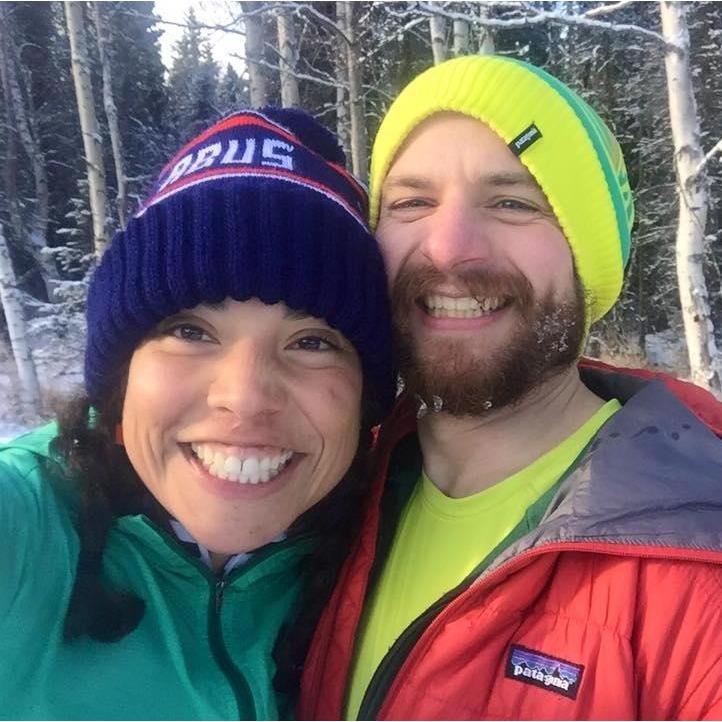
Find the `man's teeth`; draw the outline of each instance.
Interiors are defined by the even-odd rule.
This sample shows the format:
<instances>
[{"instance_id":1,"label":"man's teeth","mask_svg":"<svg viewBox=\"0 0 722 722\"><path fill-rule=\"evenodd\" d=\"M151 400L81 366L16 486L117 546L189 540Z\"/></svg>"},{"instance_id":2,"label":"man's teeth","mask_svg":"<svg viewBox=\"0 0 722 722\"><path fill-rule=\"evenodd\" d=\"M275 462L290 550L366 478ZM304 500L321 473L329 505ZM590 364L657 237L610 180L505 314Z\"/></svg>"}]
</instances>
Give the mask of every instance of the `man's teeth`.
<instances>
[{"instance_id":1,"label":"man's teeth","mask_svg":"<svg viewBox=\"0 0 722 722\"><path fill-rule=\"evenodd\" d=\"M282 450L275 456L249 456L242 459L234 455L226 455L206 444L191 443L191 447L194 454L209 473L222 479L245 484L252 484L265 483L279 474L285 467L293 455L293 450Z\"/></svg>"},{"instance_id":2,"label":"man's teeth","mask_svg":"<svg viewBox=\"0 0 722 722\"><path fill-rule=\"evenodd\" d=\"M504 300L498 297L483 298L479 299L471 297L453 297L438 295L428 295L422 300L427 311L432 317L447 318L474 318L489 314L497 309L503 304Z\"/></svg>"}]
</instances>

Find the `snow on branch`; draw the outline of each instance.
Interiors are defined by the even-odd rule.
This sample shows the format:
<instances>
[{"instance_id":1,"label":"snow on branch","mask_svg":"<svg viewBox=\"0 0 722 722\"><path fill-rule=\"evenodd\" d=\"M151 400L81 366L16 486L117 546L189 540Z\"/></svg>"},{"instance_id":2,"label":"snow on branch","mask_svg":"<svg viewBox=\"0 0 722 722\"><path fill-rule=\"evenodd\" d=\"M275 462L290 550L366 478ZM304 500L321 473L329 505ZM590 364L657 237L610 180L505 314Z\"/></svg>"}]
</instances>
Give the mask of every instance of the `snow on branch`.
<instances>
[{"instance_id":1,"label":"snow on branch","mask_svg":"<svg viewBox=\"0 0 722 722\"><path fill-rule=\"evenodd\" d=\"M618 10L631 5L638 0L620 0L620 1L602 6L596 7L582 13L583 16L588 17L593 17L612 13Z\"/></svg>"},{"instance_id":2,"label":"snow on branch","mask_svg":"<svg viewBox=\"0 0 722 722\"><path fill-rule=\"evenodd\" d=\"M597 28L622 33L627 32L649 37L666 47L670 44L660 33L637 25L597 20L589 16L589 11L582 14L571 14L561 11L536 11L531 8L526 8L533 13L509 19L482 17L466 13L448 10L439 3L425 2L417 2L414 7L419 12L429 16L433 15L445 17L450 20L461 20L489 27L509 28L524 27L551 22L569 25L574 25ZM488 3L495 6L499 3ZM395 13L399 18L402 14Z\"/></svg>"},{"instance_id":3,"label":"snow on branch","mask_svg":"<svg viewBox=\"0 0 722 722\"><path fill-rule=\"evenodd\" d=\"M349 84L345 84L335 79L327 79L331 77L324 73L326 77L310 75L299 71L295 69L291 69L287 71L298 80L306 80L321 85L332 87L336 87L341 86L347 88ZM259 66L266 68L275 72L279 72L280 68L278 64L274 64L262 59L255 59L254 62ZM249 63L248 56L236 53L230 53L228 56Z\"/></svg>"},{"instance_id":4,"label":"snow on branch","mask_svg":"<svg viewBox=\"0 0 722 722\"><path fill-rule=\"evenodd\" d=\"M161 18L154 14L145 13L129 9L127 10L118 10L117 13L129 17L133 17L152 21L156 24L161 25L166 25L183 28L187 28L191 25L186 21L175 21ZM219 31L245 36L245 31L235 27L237 19L235 18L227 23L208 24L197 21L191 24L194 27L202 30ZM259 11L254 11L255 15Z\"/></svg>"},{"instance_id":5,"label":"snow on branch","mask_svg":"<svg viewBox=\"0 0 722 722\"><path fill-rule=\"evenodd\" d=\"M722 153L722 137L703 158L694 170L692 178L696 178L703 172L709 163L718 153Z\"/></svg>"}]
</instances>

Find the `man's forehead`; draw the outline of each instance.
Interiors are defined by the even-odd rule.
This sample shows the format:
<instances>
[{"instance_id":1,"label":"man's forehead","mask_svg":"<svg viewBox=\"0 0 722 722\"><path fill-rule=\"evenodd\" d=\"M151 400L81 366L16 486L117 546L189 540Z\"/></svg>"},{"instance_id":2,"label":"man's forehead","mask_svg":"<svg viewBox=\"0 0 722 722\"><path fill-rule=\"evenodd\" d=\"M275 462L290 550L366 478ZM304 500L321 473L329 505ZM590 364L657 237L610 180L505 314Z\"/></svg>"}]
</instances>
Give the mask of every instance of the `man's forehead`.
<instances>
[{"instance_id":1,"label":"man's forehead","mask_svg":"<svg viewBox=\"0 0 722 722\"><path fill-rule=\"evenodd\" d=\"M492 187L526 187L531 189L540 190L539 186L531 174L525 169L510 171L492 171L480 173L476 180L479 185L486 185ZM422 190L434 187L440 181L440 176L436 173L431 172L425 173L406 173L401 169L396 173L393 166L383 183L384 190L388 191L396 188Z\"/></svg>"},{"instance_id":2,"label":"man's forehead","mask_svg":"<svg viewBox=\"0 0 722 722\"><path fill-rule=\"evenodd\" d=\"M482 154L490 153L494 159L493 167L481 167L476 171L474 180L488 186L525 186L535 189L539 187L532 175L498 134L485 123L468 115L456 112L440 111L426 118L410 132L398 149L382 184L383 190L391 190L397 187L422 190L443 181L445 166L439 163L439 153L429 153L429 146L435 147L441 138L441 143L465 143L465 151L471 159L476 148L479 152L481 163Z\"/></svg>"}]
</instances>

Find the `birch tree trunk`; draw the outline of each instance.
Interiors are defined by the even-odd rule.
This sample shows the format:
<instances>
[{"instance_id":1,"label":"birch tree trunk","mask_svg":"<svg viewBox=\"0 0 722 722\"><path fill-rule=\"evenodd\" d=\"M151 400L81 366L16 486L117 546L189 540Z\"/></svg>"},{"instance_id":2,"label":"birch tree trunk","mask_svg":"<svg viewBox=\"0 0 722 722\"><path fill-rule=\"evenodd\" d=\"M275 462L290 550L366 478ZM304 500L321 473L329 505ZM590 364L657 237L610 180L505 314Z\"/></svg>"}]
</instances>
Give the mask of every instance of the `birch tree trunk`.
<instances>
[{"instance_id":1,"label":"birch tree trunk","mask_svg":"<svg viewBox=\"0 0 722 722\"><path fill-rule=\"evenodd\" d=\"M431 15L429 19L431 43L434 65L442 63L446 58L446 46L445 42L446 22L444 17L437 15Z\"/></svg>"},{"instance_id":2,"label":"birch tree trunk","mask_svg":"<svg viewBox=\"0 0 722 722\"><path fill-rule=\"evenodd\" d=\"M453 23L453 52L456 57L468 54L469 50L469 37L470 39L469 23L465 20L456 19Z\"/></svg>"},{"instance_id":3,"label":"birch tree trunk","mask_svg":"<svg viewBox=\"0 0 722 722\"><path fill-rule=\"evenodd\" d=\"M490 29L483 25L483 19L488 18L489 10L488 6L481 2L478 6L479 17L481 21L479 29L478 50L478 54L483 55L495 53L495 45L492 33Z\"/></svg>"},{"instance_id":4,"label":"birch tree trunk","mask_svg":"<svg viewBox=\"0 0 722 722\"><path fill-rule=\"evenodd\" d=\"M17 287L6 241L4 235L2 226L0 224L0 296L10 339L11 347L17 370L20 384L20 400L23 408L23 412L31 416L40 409L40 392L36 372L31 353L26 337L26 326L21 294Z\"/></svg>"},{"instance_id":5,"label":"birch tree trunk","mask_svg":"<svg viewBox=\"0 0 722 722\"><path fill-rule=\"evenodd\" d=\"M347 102L348 73L346 65L346 42L340 33L335 34L336 51L334 61L336 84L336 133L347 157L351 159L349 117L349 108ZM336 24L340 28L345 26L344 15L345 11L343 2L335 2Z\"/></svg>"},{"instance_id":6,"label":"birch tree trunk","mask_svg":"<svg viewBox=\"0 0 722 722\"><path fill-rule=\"evenodd\" d=\"M52 254L47 252L47 237L49 218L49 190L45 156L39 142L36 129L31 117L33 111L32 107L26 109L26 97L29 103L31 96L28 88L24 94L18 76L7 15L8 6L0 3L0 75L7 104L7 111L13 117L18 136L31 167L35 194L35 202L29 229L27 235L28 249L40 267L48 298L55 301L55 290L60 277ZM14 208L11 202L11 219L14 232L19 240L26 237L19 214L19 206Z\"/></svg>"},{"instance_id":7,"label":"birch tree trunk","mask_svg":"<svg viewBox=\"0 0 722 722\"><path fill-rule=\"evenodd\" d=\"M68 34L70 43L72 70L83 141L89 187L90 205L93 225L95 257L100 258L108 245L106 208L107 196L100 132L95 111L89 67L89 60L84 23L83 2L65 0L64 4Z\"/></svg>"},{"instance_id":8,"label":"birch tree trunk","mask_svg":"<svg viewBox=\"0 0 722 722\"><path fill-rule=\"evenodd\" d=\"M280 69L281 97L282 105L286 107L300 107L300 100L298 82L295 75L296 66L298 59L298 47L292 13L281 9L276 16L278 37L278 44L280 55Z\"/></svg>"},{"instance_id":9,"label":"birch tree trunk","mask_svg":"<svg viewBox=\"0 0 722 722\"><path fill-rule=\"evenodd\" d=\"M263 57L264 44L262 20L259 15L253 14L256 3L250 2L242 2L241 5L244 12L245 40L245 53L249 79L250 105L257 108L268 104L268 93L266 79L260 63Z\"/></svg>"},{"instance_id":10,"label":"birch tree trunk","mask_svg":"<svg viewBox=\"0 0 722 722\"><path fill-rule=\"evenodd\" d=\"M3 181L9 219L13 234L16 239L23 238L24 232L18 196L17 181L18 161L16 124L13 112L13 102L9 92L7 64L9 61L3 41L3 37L8 38L6 27L3 22L0 26L0 81L2 85L7 117L5 132L6 137L5 154L5 162L3 166Z\"/></svg>"},{"instance_id":11,"label":"birch tree trunk","mask_svg":"<svg viewBox=\"0 0 722 722\"><path fill-rule=\"evenodd\" d=\"M96 1L91 4L100 61L102 69L103 87L103 98L104 108L110 134L117 188L116 205L120 227L124 230L127 220L127 181L125 173L124 155L118 120L118 115L113 92L111 67L109 55L109 34L101 2Z\"/></svg>"},{"instance_id":12,"label":"birch tree trunk","mask_svg":"<svg viewBox=\"0 0 722 722\"><path fill-rule=\"evenodd\" d=\"M353 19L353 2L339 2L341 13L341 29L347 39L346 46L346 64L348 76L351 135L351 155L353 174L365 184L368 178L368 149L365 116L365 105L363 95L363 85L358 46Z\"/></svg>"},{"instance_id":13,"label":"birch tree trunk","mask_svg":"<svg viewBox=\"0 0 722 722\"><path fill-rule=\"evenodd\" d=\"M700 142L700 124L693 92L692 77L689 64L690 41L686 18L686 3L663 0L660 4L663 35L669 43L665 56L671 127L674 145L679 209L676 243L676 268L692 381L720 395L721 390L720 377L720 361L710 311L708 292L703 270L704 243L708 206L708 184L705 169L699 167L704 157Z\"/></svg>"}]
</instances>

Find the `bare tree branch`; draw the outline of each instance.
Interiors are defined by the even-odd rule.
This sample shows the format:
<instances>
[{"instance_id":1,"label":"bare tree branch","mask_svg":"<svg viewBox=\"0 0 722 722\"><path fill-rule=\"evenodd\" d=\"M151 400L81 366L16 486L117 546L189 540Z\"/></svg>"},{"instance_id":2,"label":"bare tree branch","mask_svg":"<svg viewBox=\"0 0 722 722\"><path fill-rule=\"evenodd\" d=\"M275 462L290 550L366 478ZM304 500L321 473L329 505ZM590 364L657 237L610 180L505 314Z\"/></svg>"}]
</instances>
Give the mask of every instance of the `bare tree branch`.
<instances>
[{"instance_id":1,"label":"bare tree branch","mask_svg":"<svg viewBox=\"0 0 722 722\"><path fill-rule=\"evenodd\" d=\"M585 17L593 17L612 13L625 7L632 5L636 0L619 0L621 1L593 8L581 14Z\"/></svg>"},{"instance_id":2,"label":"bare tree branch","mask_svg":"<svg viewBox=\"0 0 722 722\"><path fill-rule=\"evenodd\" d=\"M699 174L703 172L709 163L718 153L722 153L722 137L705 155L693 172L693 177L696 178Z\"/></svg>"},{"instance_id":3,"label":"bare tree branch","mask_svg":"<svg viewBox=\"0 0 722 722\"><path fill-rule=\"evenodd\" d=\"M551 22L569 25L591 27L623 33L628 32L651 38L666 48L670 43L659 33L637 25L607 22L593 19L585 14L580 15L557 11L540 11L530 15L524 15L516 18L506 19L479 17L449 10L437 3L419 2L414 6L419 12L428 15L439 15L451 20L467 20L486 27L498 27L502 28L523 27ZM390 14L400 17L407 15L390 10ZM497 6L501 3L489 3Z\"/></svg>"}]
</instances>

